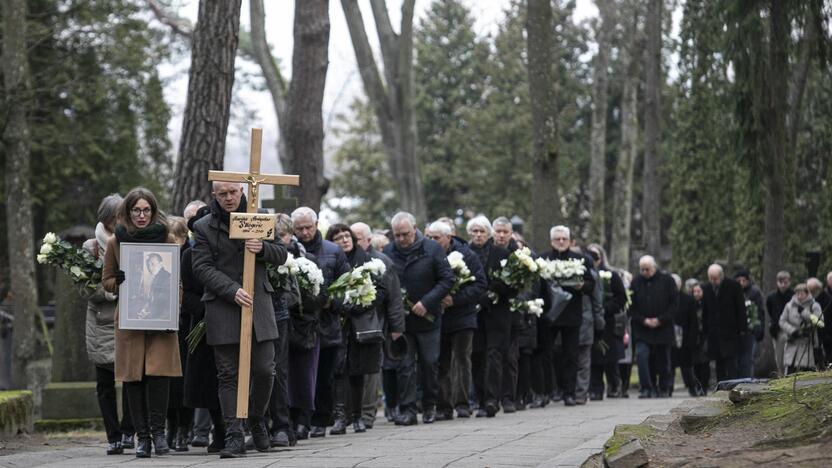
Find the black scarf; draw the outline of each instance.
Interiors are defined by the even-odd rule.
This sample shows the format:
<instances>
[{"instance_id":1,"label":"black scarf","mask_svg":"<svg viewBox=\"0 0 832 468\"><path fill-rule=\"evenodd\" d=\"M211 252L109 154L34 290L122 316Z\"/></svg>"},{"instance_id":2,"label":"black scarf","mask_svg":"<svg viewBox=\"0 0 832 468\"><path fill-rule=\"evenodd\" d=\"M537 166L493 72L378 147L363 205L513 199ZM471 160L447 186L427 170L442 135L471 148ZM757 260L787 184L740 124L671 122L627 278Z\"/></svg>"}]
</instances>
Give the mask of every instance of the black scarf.
<instances>
[{"instance_id":1,"label":"black scarf","mask_svg":"<svg viewBox=\"0 0 832 468\"><path fill-rule=\"evenodd\" d=\"M312 253L316 255L320 253L323 240L322 235L320 231L316 231L315 235L309 242L300 241L306 251Z\"/></svg>"},{"instance_id":2,"label":"black scarf","mask_svg":"<svg viewBox=\"0 0 832 468\"><path fill-rule=\"evenodd\" d=\"M406 247L401 247L398 243L394 243L394 249L401 257L406 259L416 252L421 249L425 238L422 233L418 230L416 230L415 235L415 240L410 246Z\"/></svg>"},{"instance_id":3,"label":"black scarf","mask_svg":"<svg viewBox=\"0 0 832 468\"><path fill-rule=\"evenodd\" d=\"M149 224L146 228L139 229L131 233L121 224L117 225L115 229L115 235L119 243L127 242L128 243L166 243L168 235L168 229L166 225L159 223Z\"/></svg>"},{"instance_id":4,"label":"black scarf","mask_svg":"<svg viewBox=\"0 0 832 468\"><path fill-rule=\"evenodd\" d=\"M370 255L359 246L355 245L351 251L346 254L348 260L352 268L355 268L364 264L370 261L371 259Z\"/></svg>"},{"instance_id":5,"label":"black scarf","mask_svg":"<svg viewBox=\"0 0 832 468\"><path fill-rule=\"evenodd\" d=\"M471 249L478 257L483 267L487 267L491 248L491 246L493 243L493 239L489 238L485 243L480 246L478 246L472 243L468 244Z\"/></svg>"},{"instance_id":6,"label":"black scarf","mask_svg":"<svg viewBox=\"0 0 832 468\"><path fill-rule=\"evenodd\" d=\"M218 218L221 222L227 226L230 224L230 213L226 211L221 207L216 199L211 202L211 211L214 216ZM245 213L247 204L246 196L243 194L241 197L240 203L237 208L237 209L232 212L235 212Z\"/></svg>"}]
</instances>

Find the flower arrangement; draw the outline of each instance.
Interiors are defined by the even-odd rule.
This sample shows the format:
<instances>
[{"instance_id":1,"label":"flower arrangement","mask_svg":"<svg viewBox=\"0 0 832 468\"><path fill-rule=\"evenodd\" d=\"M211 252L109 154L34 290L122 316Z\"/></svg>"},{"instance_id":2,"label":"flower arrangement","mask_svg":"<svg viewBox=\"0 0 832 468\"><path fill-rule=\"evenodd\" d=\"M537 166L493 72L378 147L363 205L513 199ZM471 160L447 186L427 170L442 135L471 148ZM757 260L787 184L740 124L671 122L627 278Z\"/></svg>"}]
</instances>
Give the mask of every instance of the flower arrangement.
<instances>
[{"instance_id":1,"label":"flower arrangement","mask_svg":"<svg viewBox=\"0 0 832 468\"><path fill-rule=\"evenodd\" d=\"M333 297L339 297L343 299L345 305L358 305L364 307L368 307L375 301L377 292L375 283L386 271L386 267L380 259L374 259L364 264L355 268L349 272L343 274L329 286L328 291Z\"/></svg>"},{"instance_id":2,"label":"flower arrangement","mask_svg":"<svg viewBox=\"0 0 832 468\"><path fill-rule=\"evenodd\" d=\"M760 319L758 313L758 309L755 303L749 300L745 300L745 304L747 316L747 321L748 331L753 332L756 328L760 326Z\"/></svg>"},{"instance_id":3,"label":"flower arrangement","mask_svg":"<svg viewBox=\"0 0 832 468\"><path fill-rule=\"evenodd\" d=\"M467 265L464 261L463 255L459 251L454 251L449 254L447 258L452 270L454 274L454 284L449 293L454 294L458 292L464 284L475 281L475 279Z\"/></svg>"},{"instance_id":4,"label":"flower arrangement","mask_svg":"<svg viewBox=\"0 0 832 468\"><path fill-rule=\"evenodd\" d=\"M56 234L49 232L44 237L37 259L38 263L55 266L66 272L75 284L83 285L90 288L94 288L101 282L103 262L102 258L97 260L86 250L75 247L71 244L58 238Z\"/></svg>"},{"instance_id":5,"label":"flower arrangement","mask_svg":"<svg viewBox=\"0 0 832 468\"><path fill-rule=\"evenodd\" d=\"M520 290L529 289L534 281L540 277L540 266L531 256L530 248L524 247L513 251L508 258L500 261L500 269L492 273L492 277L500 280L508 286Z\"/></svg>"},{"instance_id":6,"label":"flower arrangement","mask_svg":"<svg viewBox=\"0 0 832 468\"><path fill-rule=\"evenodd\" d=\"M542 260L547 263L544 272L541 276L545 279L552 281L563 287L573 287L583 282L583 276L587 270L584 264L584 259L568 259L566 260Z\"/></svg>"},{"instance_id":7,"label":"flower arrangement","mask_svg":"<svg viewBox=\"0 0 832 468\"><path fill-rule=\"evenodd\" d=\"M528 313L540 317L543 313L544 300L540 298L525 301L518 299L512 299L511 302L510 310L522 313Z\"/></svg>"},{"instance_id":8,"label":"flower arrangement","mask_svg":"<svg viewBox=\"0 0 832 468\"><path fill-rule=\"evenodd\" d=\"M293 278L297 280L300 289L302 293L308 296L318 296L320 293L320 289L324 282L323 274L319 267L313 262L302 256L297 258L290 254L284 263L278 266L271 264L267 264L266 267L269 279L273 287L280 289L286 288Z\"/></svg>"}]
</instances>

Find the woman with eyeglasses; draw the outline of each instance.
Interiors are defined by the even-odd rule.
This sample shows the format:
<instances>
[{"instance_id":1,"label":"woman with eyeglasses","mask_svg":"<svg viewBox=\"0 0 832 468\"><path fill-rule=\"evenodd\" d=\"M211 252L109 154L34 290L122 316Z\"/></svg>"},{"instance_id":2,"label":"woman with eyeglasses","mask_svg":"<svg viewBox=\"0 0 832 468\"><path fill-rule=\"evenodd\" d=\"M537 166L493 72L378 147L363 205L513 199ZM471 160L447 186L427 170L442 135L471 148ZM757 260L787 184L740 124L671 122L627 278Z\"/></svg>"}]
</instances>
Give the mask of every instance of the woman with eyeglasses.
<instances>
[{"instance_id":1,"label":"woman with eyeglasses","mask_svg":"<svg viewBox=\"0 0 832 468\"><path fill-rule=\"evenodd\" d=\"M158 456L170 452L165 435L165 427L170 377L182 376L177 333L118 329L118 311L115 320L115 379L121 381L127 390L130 411L137 437L136 457L147 458L151 456L151 443ZM175 243L176 239L169 232L165 216L159 210L156 198L152 192L139 186L128 193L119 207L118 220L113 237L108 240L102 275L102 283L107 291L117 293L120 284L125 281L125 272L120 269L120 246L121 242L140 243Z\"/></svg>"},{"instance_id":2,"label":"woman with eyeglasses","mask_svg":"<svg viewBox=\"0 0 832 468\"><path fill-rule=\"evenodd\" d=\"M354 433L366 432L366 425L361 416L365 375L376 373L380 371L383 336L381 332L381 318L377 307L344 307L347 316L346 323L342 328L346 346L346 357L342 371L336 373L341 374L342 385L345 377L349 384L348 391L340 392L340 401L336 402L335 419L330 435L346 434L346 425L352 420ZM327 231L327 239L342 248L352 268L358 267L372 260L371 256L357 244L357 238L346 224L335 224ZM360 335L367 332L376 332L381 339L367 342ZM381 302L386 293L381 286L381 280L377 285L377 304Z\"/></svg>"}]
</instances>

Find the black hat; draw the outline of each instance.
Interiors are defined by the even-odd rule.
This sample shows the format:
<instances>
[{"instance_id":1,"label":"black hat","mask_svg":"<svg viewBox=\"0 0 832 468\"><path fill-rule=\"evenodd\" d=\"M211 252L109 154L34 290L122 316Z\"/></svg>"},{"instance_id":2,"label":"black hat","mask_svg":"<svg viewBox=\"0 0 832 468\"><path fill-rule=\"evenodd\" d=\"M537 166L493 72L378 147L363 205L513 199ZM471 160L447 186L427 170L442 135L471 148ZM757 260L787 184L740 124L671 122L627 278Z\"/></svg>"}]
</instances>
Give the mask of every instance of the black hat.
<instances>
[{"instance_id":1,"label":"black hat","mask_svg":"<svg viewBox=\"0 0 832 468\"><path fill-rule=\"evenodd\" d=\"M384 350L387 357L393 360L399 360L403 359L408 355L410 344L409 340L406 335L402 334L398 339L386 339L384 343Z\"/></svg>"},{"instance_id":2,"label":"black hat","mask_svg":"<svg viewBox=\"0 0 832 468\"><path fill-rule=\"evenodd\" d=\"M211 208L208 206L203 206L199 208L194 216L188 220L187 224L190 231L193 231L193 226L198 220L211 212Z\"/></svg>"},{"instance_id":3,"label":"black hat","mask_svg":"<svg viewBox=\"0 0 832 468\"><path fill-rule=\"evenodd\" d=\"M743 277L747 279L750 279L750 273L745 269L739 269L735 274L733 279L737 279Z\"/></svg>"}]
</instances>

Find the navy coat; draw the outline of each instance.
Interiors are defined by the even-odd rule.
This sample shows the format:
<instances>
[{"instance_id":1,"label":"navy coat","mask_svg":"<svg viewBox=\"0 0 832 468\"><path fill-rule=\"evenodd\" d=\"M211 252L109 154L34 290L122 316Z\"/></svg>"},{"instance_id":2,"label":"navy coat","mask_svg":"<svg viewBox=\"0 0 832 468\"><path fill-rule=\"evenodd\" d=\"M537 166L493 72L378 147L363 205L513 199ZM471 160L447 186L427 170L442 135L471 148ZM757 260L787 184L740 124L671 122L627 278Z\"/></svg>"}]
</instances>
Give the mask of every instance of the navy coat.
<instances>
[{"instance_id":1,"label":"navy coat","mask_svg":"<svg viewBox=\"0 0 832 468\"><path fill-rule=\"evenodd\" d=\"M453 333L458 331L477 328L477 305L487 290L488 283L485 271L477 255L470 249L465 241L457 238L453 238L449 247L448 254L455 251L462 253L464 261L475 280L464 285L456 293L451 295L454 304L449 308L444 310L442 324L442 333Z\"/></svg>"}]
</instances>

